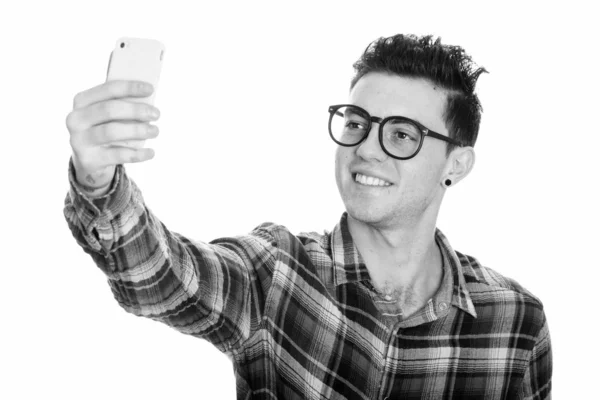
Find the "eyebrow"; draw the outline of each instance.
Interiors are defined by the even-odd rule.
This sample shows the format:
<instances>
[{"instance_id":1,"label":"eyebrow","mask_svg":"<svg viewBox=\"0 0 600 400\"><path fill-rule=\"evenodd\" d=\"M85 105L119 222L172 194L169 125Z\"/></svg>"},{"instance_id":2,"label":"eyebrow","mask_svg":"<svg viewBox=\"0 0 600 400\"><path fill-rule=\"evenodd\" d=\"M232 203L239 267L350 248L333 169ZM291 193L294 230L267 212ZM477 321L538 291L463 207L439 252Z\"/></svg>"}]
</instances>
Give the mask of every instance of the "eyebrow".
<instances>
[{"instance_id":1,"label":"eyebrow","mask_svg":"<svg viewBox=\"0 0 600 400\"><path fill-rule=\"evenodd\" d=\"M355 115L364 119L366 119L366 117L360 113L356 111L351 108L346 108L345 111L346 111L346 115ZM340 116L345 116L338 110L336 113Z\"/></svg>"},{"instance_id":2,"label":"eyebrow","mask_svg":"<svg viewBox=\"0 0 600 400\"><path fill-rule=\"evenodd\" d=\"M420 125L425 126L422 122L414 118L403 115L391 115L384 118L382 119L387 119L389 118L392 123L394 122L394 118L401 118L409 120L415 122ZM430 128L425 128L428 129Z\"/></svg>"},{"instance_id":3,"label":"eyebrow","mask_svg":"<svg viewBox=\"0 0 600 400\"><path fill-rule=\"evenodd\" d=\"M383 119L390 118L392 122L394 117L395 118L404 118L415 122L423 126L425 126L419 120L405 116L401 115L391 115L383 118L371 116L369 113L369 115L374 121L380 123ZM345 111L349 114L358 116L358 117L366 119L366 117L358 112L351 108L347 107ZM338 109L335 113L339 116L344 117L344 116ZM432 131L428 128L425 128L430 131Z\"/></svg>"}]
</instances>

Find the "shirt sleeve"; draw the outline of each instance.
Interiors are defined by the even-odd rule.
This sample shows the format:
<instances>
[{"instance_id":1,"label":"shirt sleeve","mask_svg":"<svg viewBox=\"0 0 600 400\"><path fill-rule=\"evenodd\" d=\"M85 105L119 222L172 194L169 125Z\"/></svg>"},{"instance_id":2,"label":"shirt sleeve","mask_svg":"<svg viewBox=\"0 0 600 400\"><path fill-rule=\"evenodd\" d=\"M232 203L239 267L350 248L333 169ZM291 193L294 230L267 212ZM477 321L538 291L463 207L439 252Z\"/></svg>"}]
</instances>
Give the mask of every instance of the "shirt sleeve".
<instances>
[{"instance_id":1,"label":"shirt sleeve","mask_svg":"<svg viewBox=\"0 0 600 400\"><path fill-rule=\"evenodd\" d=\"M543 318L543 324L540 330L530 357L529 364L524 376L522 388L522 398L526 400L534 400L551 399L552 358L551 342L550 335L546 318L544 313Z\"/></svg>"},{"instance_id":2,"label":"shirt sleeve","mask_svg":"<svg viewBox=\"0 0 600 400\"><path fill-rule=\"evenodd\" d=\"M73 163L69 162L70 188L65 200L64 214L68 225L76 241L106 275L116 300L127 312L162 322L183 333L206 339L225 353L237 349L257 330L261 320L274 269L277 245L270 228L274 224L264 224L256 228L249 235L215 240L210 243L194 241L170 230L146 207L141 193L133 181L126 175L123 166L118 166L109 193L96 199L90 199L76 182Z\"/></svg>"}]
</instances>

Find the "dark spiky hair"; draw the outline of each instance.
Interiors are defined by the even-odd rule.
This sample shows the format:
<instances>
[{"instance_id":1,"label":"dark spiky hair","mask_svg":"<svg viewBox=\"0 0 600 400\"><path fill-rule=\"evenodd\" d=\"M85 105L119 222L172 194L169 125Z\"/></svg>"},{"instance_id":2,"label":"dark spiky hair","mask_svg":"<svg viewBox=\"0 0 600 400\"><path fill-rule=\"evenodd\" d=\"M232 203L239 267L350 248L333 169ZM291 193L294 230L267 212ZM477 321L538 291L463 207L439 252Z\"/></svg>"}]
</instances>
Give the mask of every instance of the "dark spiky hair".
<instances>
[{"instance_id":1,"label":"dark spiky hair","mask_svg":"<svg viewBox=\"0 0 600 400\"><path fill-rule=\"evenodd\" d=\"M425 79L447 91L447 102L445 112L443 117L450 136L465 146L474 146L477 139L481 117L482 107L477 96L474 92L477 79L484 72L488 73L484 68L475 66L471 58L461 47L442 44L439 37L434 41L432 35L421 36L399 34L391 37L380 38L369 44L358 61L354 63L355 74L351 82L351 90L365 74L372 72L381 72L405 77ZM447 155L454 149L454 145L448 144Z\"/></svg>"}]
</instances>

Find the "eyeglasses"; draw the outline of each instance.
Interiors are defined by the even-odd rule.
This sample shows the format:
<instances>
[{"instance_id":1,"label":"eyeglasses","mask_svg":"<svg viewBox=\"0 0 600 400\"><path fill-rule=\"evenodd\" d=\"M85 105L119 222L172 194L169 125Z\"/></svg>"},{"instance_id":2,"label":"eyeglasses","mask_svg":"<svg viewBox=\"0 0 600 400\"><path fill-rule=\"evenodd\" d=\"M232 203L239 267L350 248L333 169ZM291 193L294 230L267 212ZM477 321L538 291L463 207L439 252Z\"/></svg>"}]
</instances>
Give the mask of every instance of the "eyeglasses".
<instances>
[{"instance_id":1,"label":"eyeglasses","mask_svg":"<svg viewBox=\"0 0 600 400\"><path fill-rule=\"evenodd\" d=\"M371 116L367 111L358 106L347 104L329 106L329 133L332 139L339 145L349 147L358 145L366 139L371 129L372 122L379 123L379 141L384 152L391 157L400 160L405 160L415 157L420 150L426 135L459 146L463 146L460 142L430 130L418 122L402 116L390 116L383 119L378 117Z\"/></svg>"}]
</instances>

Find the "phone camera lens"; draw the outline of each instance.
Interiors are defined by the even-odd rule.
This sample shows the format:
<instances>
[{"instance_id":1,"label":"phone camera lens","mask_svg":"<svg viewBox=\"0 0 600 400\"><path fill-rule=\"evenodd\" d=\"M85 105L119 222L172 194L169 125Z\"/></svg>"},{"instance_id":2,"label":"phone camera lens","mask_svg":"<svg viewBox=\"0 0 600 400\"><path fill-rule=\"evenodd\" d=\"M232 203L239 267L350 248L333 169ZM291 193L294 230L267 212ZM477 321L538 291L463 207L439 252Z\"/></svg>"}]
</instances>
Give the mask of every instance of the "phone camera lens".
<instances>
[{"instance_id":1,"label":"phone camera lens","mask_svg":"<svg viewBox=\"0 0 600 400\"><path fill-rule=\"evenodd\" d=\"M124 48L125 47L125 43L123 41L120 45L121 48Z\"/></svg>"}]
</instances>

